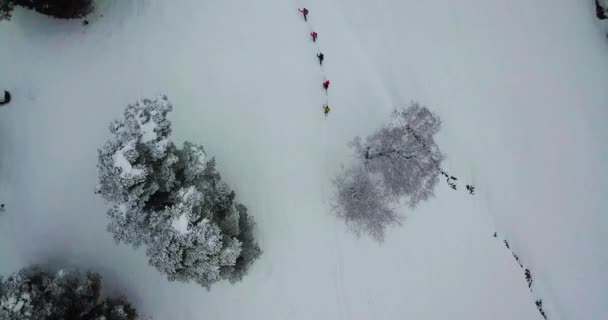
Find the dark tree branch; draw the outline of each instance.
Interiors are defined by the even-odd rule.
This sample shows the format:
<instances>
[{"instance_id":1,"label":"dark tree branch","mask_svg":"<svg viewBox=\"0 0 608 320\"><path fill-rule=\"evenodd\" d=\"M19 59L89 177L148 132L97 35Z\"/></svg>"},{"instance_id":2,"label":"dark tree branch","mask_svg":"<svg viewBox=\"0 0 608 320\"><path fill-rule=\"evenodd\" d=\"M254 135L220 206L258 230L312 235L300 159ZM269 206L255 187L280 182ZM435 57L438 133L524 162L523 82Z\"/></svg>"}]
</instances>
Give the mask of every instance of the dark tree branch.
<instances>
[{"instance_id":1,"label":"dark tree branch","mask_svg":"<svg viewBox=\"0 0 608 320\"><path fill-rule=\"evenodd\" d=\"M407 160L414 158L417 155L411 154L406 154L406 152L402 150L393 149L384 151L378 152L374 154L370 154L370 150L369 152L370 147L369 146L366 150L364 157L367 160L372 160L377 158L386 157L391 158L392 155L397 155Z\"/></svg>"}]
</instances>

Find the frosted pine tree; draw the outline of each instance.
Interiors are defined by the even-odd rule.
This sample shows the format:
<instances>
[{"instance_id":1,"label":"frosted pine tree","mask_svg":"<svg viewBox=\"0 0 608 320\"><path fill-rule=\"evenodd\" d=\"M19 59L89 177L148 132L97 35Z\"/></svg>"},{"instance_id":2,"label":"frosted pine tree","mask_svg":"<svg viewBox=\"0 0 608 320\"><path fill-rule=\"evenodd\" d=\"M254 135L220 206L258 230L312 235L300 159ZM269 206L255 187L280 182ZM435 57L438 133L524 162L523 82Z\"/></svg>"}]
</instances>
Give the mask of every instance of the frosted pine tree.
<instances>
[{"instance_id":1,"label":"frosted pine tree","mask_svg":"<svg viewBox=\"0 0 608 320\"><path fill-rule=\"evenodd\" d=\"M150 264L154 266L171 280L188 281L192 280L208 288L216 281L227 279L233 282L241 279L250 265L261 253L253 235L254 224L245 207L235 201L236 195L221 178L215 166L215 159L207 155L203 147L187 142L180 150L169 139L171 124L165 117L172 107L165 96L153 100L145 99L126 108L123 119L113 122L110 128L112 136L99 151L99 184L97 191L110 205L108 215L111 219L108 229L116 239L136 246L145 245Z\"/></svg>"},{"instance_id":2,"label":"frosted pine tree","mask_svg":"<svg viewBox=\"0 0 608 320\"><path fill-rule=\"evenodd\" d=\"M145 240L150 229L147 210L151 208L163 208L163 202L166 202L175 183L174 167L178 160L175 146L168 139L171 129L170 123L166 118L167 113L172 110L172 106L164 96L154 100L144 99L127 107L124 112L124 119L113 121L110 126L111 137L99 151L98 163L99 175L99 183L96 191L111 205L108 215L112 218L109 228L117 241L124 241L138 246Z\"/></svg>"},{"instance_id":3,"label":"frosted pine tree","mask_svg":"<svg viewBox=\"0 0 608 320\"><path fill-rule=\"evenodd\" d=\"M150 259L150 263L166 274L170 280L177 280L186 281L193 279L203 286L209 288L212 283L221 279L220 273L221 267L233 266L241 252L240 243L236 238L228 238L224 241L219 226L206 218L198 219L203 205L203 196L193 185L187 189L180 190L174 204L166 209L162 215L168 218L169 223L157 223L158 228L153 232L147 252Z\"/></svg>"},{"instance_id":4,"label":"frosted pine tree","mask_svg":"<svg viewBox=\"0 0 608 320\"><path fill-rule=\"evenodd\" d=\"M19 6L36 11L42 14L61 19L70 19L83 18L93 10L93 0L0 0L0 20L5 19L10 19L13 10L15 6Z\"/></svg>"},{"instance_id":5,"label":"frosted pine tree","mask_svg":"<svg viewBox=\"0 0 608 320\"><path fill-rule=\"evenodd\" d=\"M186 182L196 185L203 195L202 206L195 216L195 221L201 221L207 219L219 226L222 234L222 241L232 249L223 253L225 257L237 255L236 261L232 264L232 259L223 261L230 261L230 265L223 263L220 269L221 277L234 282L241 280L251 263L261 255L261 251L253 235L255 224L252 218L247 213L247 207L235 201L236 195L222 179L215 165L215 159L206 155L202 146L185 143L183 149L178 153L180 159L178 175L182 172Z\"/></svg>"},{"instance_id":6,"label":"frosted pine tree","mask_svg":"<svg viewBox=\"0 0 608 320\"><path fill-rule=\"evenodd\" d=\"M17 274L10 275L6 280L0 278L0 319L22 320L71 319L96 320L100 319L111 320L132 320L139 319L135 310L124 298L109 298L101 299L100 295L101 287L101 277L95 273L82 274L77 271L71 271L61 270L55 273L51 273L37 267L32 267L20 270Z\"/></svg>"}]
</instances>

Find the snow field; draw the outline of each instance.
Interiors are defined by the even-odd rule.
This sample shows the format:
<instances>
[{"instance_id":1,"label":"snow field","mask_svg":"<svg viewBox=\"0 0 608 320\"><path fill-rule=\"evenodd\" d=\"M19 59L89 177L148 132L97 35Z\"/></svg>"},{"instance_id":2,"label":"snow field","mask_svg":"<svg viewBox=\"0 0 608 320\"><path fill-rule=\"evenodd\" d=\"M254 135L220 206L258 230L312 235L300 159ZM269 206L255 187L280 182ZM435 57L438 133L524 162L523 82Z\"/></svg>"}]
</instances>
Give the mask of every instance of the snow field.
<instances>
[{"instance_id":1,"label":"snow field","mask_svg":"<svg viewBox=\"0 0 608 320\"><path fill-rule=\"evenodd\" d=\"M14 93L10 107L0 109L0 197L9 207L0 224L0 271L3 275L30 264L55 261L100 271L108 288L128 295L140 311L160 319L540 319L520 269L504 246L491 236L498 229L534 271L535 287L551 319L602 319L608 317L605 269L608 265L608 255L602 250L608 223L603 195L607 189L608 132L601 121L606 118L607 43L594 24L592 5L560 0L552 6L520 0L500 4L474 0L440 4L414 1L388 1L380 3L352 0L286 2L275 0L261 2L127 1L100 1L99 14L89 26L55 21L19 9L10 23L0 22L0 86ZM207 152L217 158L218 169L256 219L262 255L243 282L233 286L223 282L208 292L194 284L171 283L147 264L144 254L125 245L116 246L106 231L105 204L92 193L97 179L96 152L108 135L107 127L128 103L165 92L173 104L174 137L204 145ZM478 186L474 198L440 184L435 198L412 212L404 208L405 225L389 231L382 247L365 238L355 239L341 223L328 214L331 178L340 165L351 160L346 143L356 135L364 136L388 119L390 110L414 99L432 108L445 122L438 143L447 156L446 168L464 181ZM324 120L321 109L324 99L316 51L297 7L309 7L309 20L319 34L318 44L325 55L324 70L330 81L330 116Z\"/></svg>"}]
</instances>

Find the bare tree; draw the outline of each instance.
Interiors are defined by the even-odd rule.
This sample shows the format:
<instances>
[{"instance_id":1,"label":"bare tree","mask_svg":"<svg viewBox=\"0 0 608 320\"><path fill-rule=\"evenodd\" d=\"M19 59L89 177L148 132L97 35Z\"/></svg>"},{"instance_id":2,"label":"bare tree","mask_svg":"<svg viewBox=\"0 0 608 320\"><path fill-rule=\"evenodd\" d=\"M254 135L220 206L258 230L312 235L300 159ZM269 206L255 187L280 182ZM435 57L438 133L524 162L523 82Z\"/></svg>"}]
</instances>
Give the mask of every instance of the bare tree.
<instances>
[{"instance_id":1,"label":"bare tree","mask_svg":"<svg viewBox=\"0 0 608 320\"><path fill-rule=\"evenodd\" d=\"M384 239L385 231L388 226L401 224L402 218L389 206L391 202L388 198L379 180L373 178L363 166L358 166L340 170L342 171L334 178L334 183L337 188L333 205L333 211L337 217L343 218L354 233L359 236L363 233L369 234L374 239L381 243Z\"/></svg>"},{"instance_id":2,"label":"bare tree","mask_svg":"<svg viewBox=\"0 0 608 320\"><path fill-rule=\"evenodd\" d=\"M381 176L386 192L397 198L407 197L410 206L415 207L421 200L425 200L432 196L434 187L437 183L440 171L440 163L445 158L434 141L433 137L439 130L441 123L438 117L426 108L414 102L409 108L394 110L390 123L372 134L363 141L359 136L352 143L356 157L362 160L369 172Z\"/></svg>"},{"instance_id":3,"label":"bare tree","mask_svg":"<svg viewBox=\"0 0 608 320\"><path fill-rule=\"evenodd\" d=\"M403 199L413 208L421 201L426 200L432 196L434 188L439 180L439 175L444 173L441 169L440 165L444 158L434 140L434 135L440 130L441 122L437 116L425 107L414 102L407 108L398 109L394 111L390 122L363 140L359 136L350 144L359 162L352 168L341 171L334 180L336 191L333 208L336 215L346 220L357 235L364 231L377 241L382 241L386 227L400 223L402 218L391 208Z\"/></svg>"}]
</instances>

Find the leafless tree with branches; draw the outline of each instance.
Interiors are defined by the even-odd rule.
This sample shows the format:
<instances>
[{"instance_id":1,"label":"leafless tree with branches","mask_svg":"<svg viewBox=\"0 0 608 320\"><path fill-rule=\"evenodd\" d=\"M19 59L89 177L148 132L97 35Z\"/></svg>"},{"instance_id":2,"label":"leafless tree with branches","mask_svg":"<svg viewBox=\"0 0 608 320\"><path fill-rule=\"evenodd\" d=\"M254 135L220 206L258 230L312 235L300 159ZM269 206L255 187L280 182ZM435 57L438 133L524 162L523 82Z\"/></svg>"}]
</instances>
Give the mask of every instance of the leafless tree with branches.
<instances>
[{"instance_id":1,"label":"leafless tree with branches","mask_svg":"<svg viewBox=\"0 0 608 320\"><path fill-rule=\"evenodd\" d=\"M364 139L356 137L351 144L358 162L354 167L342 170L334 180L336 191L333 207L335 214L346 221L356 234L366 233L376 240L382 241L387 227L400 224L403 218L393 209L401 199L406 200L410 207L414 208L422 201L430 198L441 174L446 174L440 167L444 157L434 140L434 135L440 130L441 122L437 115L413 101L409 107L395 110L389 123Z\"/></svg>"}]
</instances>

